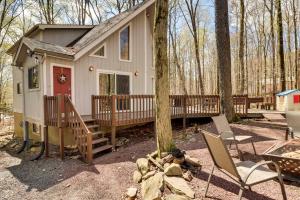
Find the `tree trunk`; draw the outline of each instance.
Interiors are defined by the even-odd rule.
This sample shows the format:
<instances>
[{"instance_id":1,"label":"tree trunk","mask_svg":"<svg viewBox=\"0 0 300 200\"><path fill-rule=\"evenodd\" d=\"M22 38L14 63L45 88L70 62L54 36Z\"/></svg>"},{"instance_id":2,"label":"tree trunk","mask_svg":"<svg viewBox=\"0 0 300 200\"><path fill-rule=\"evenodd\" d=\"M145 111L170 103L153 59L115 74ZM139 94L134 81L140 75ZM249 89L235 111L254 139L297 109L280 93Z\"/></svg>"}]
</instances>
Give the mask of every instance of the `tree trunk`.
<instances>
[{"instance_id":1,"label":"tree trunk","mask_svg":"<svg viewBox=\"0 0 300 200\"><path fill-rule=\"evenodd\" d=\"M283 38L283 34L282 17L281 0L277 0L275 1L275 5L277 12L277 35L278 50L278 54L280 70L280 74L281 90L284 91L286 90L286 81L285 70L284 55Z\"/></svg>"},{"instance_id":2,"label":"tree trunk","mask_svg":"<svg viewBox=\"0 0 300 200\"><path fill-rule=\"evenodd\" d=\"M297 14L296 9L295 0L293 0L292 4L293 10L293 20L294 36L294 41L295 51L295 55L294 59L295 69L294 68L295 72L294 72L295 74L295 87L296 89L300 87L299 77L298 70L298 41L297 24L297 20L296 16Z\"/></svg>"},{"instance_id":3,"label":"tree trunk","mask_svg":"<svg viewBox=\"0 0 300 200\"><path fill-rule=\"evenodd\" d=\"M169 74L167 48L167 40L168 18L168 1L162 0L157 0L155 6L154 36L154 58L156 82L155 86L156 94L156 119L155 123L156 127L157 145L159 154L162 152L170 151L173 147L172 132L170 112L169 93Z\"/></svg>"},{"instance_id":4,"label":"tree trunk","mask_svg":"<svg viewBox=\"0 0 300 200\"><path fill-rule=\"evenodd\" d=\"M219 84L221 107L221 113L224 113L229 121L232 121L234 118L234 114L232 94L231 71L231 57L229 28L228 15L228 0L219 1L221 0L215 0L215 27L216 35L217 57L218 63L217 63L219 70Z\"/></svg>"},{"instance_id":5,"label":"tree trunk","mask_svg":"<svg viewBox=\"0 0 300 200\"><path fill-rule=\"evenodd\" d=\"M239 67L241 74L241 79L240 94L244 94L245 88L245 75L244 58L244 35L245 15L245 11L244 0L240 0L240 23L239 40Z\"/></svg>"}]
</instances>

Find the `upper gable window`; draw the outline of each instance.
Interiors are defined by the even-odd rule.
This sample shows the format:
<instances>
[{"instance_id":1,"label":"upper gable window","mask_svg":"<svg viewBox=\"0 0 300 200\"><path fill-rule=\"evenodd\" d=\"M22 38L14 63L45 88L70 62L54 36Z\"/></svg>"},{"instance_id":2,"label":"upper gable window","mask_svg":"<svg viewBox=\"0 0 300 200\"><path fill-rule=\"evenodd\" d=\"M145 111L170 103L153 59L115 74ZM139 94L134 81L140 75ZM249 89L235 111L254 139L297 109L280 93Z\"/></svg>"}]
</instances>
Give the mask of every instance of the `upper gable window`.
<instances>
[{"instance_id":1,"label":"upper gable window","mask_svg":"<svg viewBox=\"0 0 300 200\"><path fill-rule=\"evenodd\" d=\"M129 24L128 26L121 30L120 33L119 37L120 41L120 59L123 60L129 61L130 59L130 42L130 33L131 29Z\"/></svg>"},{"instance_id":2,"label":"upper gable window","mask_svg":"<svg viewBox=\"0 0 300 200\"><path fill-rule=\"evenodd\" d=\"M106 56L106 45L104 44L99 47L101 48L99 48L95 51L93 52L92 56L100 57L105 58Z\"/></svg>"}]
</instances>

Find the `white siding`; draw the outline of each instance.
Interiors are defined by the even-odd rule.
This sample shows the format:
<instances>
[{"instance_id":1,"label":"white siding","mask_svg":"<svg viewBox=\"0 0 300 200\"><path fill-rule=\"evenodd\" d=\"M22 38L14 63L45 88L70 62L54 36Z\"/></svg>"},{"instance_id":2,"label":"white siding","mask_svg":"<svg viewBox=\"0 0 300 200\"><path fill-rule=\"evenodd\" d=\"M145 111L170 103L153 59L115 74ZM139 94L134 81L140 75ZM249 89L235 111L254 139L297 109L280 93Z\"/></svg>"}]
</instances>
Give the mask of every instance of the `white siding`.
<instances>
[{"instance_id":1,"label":"white siding","mask_svg":"<svg viewBox=\"0 0 300 200\"><path fill-rule=\"evenodd\" d=\"M24 87L23 85L25 92L25 106L26 120L31 121L29 122L34 122L42 124L43 122L43 82L42 78L43 74L43 69L42 65L39 65L39 87L38 89L30 90L28 86L28 68L35 66L34 60L28 57L26 57L24 63L23 62L24 72Z\"/></svg>"},{"instance_id":2,"label":"white siding","mask_svg":"<svg viewBox=\"0 0 300 200\"><path fill-rule=\"evenodd\" d=\"M152 81L151 79L154 75L154 71L152 67L152 43L151 28L149 24L149 17L147 20L147 32L148 38L145 38L145 11L136 17L127 25L131 24L131 35L132 45L131 50L132 56L131 62L121 61L119 59L119 31L115 32L102 43L98 45L81 58L76 61L75 66L75 74L76 106L81 114L91 114L91 95L95 95L98 93L97 88L97 71L102 70L107 70L120 72L124 72L131 75L132 78L131 83L132 83L131 87L132 89L131 94L147 94L152 93ZM95 50L101 46L105 41L106 45L106 58L101 58L90 56ZM94 71L90 72L89 69L90 65L94 67ZM146 57L145 48L147 48L147 64L144 57ZM145 92L145 79L147 82L147 87ZM138 72L138 76L135 76L135 72Z\"/></svg>"},{"instance_id":3,"label":"white siding","mask_svg":"<svg viewBox=\"0 0 300 200\"><path fill-rule=\"evenodd\" d=\"M23 94L17 94L17 84L22 82L22 71L18 68L14 66L13 67L13 71L12 69L13 75L13 111L18 113L22 113L23 111L23 106L22 102Z\"/></svg>"}]
</instances>

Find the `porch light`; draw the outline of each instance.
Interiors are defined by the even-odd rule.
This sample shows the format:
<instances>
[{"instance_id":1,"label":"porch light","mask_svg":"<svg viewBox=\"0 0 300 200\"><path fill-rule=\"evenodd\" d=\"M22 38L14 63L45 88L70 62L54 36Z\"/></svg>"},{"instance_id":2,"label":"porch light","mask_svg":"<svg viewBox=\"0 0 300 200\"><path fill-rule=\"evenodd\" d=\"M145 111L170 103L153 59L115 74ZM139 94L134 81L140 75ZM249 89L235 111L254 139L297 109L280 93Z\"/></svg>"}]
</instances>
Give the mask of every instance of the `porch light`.
<instances>
[{"instance_id":1,"label":"porch light","mask_svg":"<svg viewBox=\"0 0 300 200\"><path fill-rule=\"evenodd\" d=\"M90 66L89 69L90 72L94 71L94 67L92 66Z\"/></svg>"}]
</instances>

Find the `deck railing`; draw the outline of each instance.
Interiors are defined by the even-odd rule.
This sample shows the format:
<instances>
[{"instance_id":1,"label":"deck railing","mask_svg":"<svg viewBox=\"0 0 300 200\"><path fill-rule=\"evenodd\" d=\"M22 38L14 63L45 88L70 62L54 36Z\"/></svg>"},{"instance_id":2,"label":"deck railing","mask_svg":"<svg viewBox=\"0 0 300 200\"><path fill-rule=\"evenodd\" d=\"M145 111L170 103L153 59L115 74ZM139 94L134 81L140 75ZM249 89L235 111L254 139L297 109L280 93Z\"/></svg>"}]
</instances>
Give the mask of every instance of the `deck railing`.
<instances>
[{"instance_id":1,"label":"deck railing","mask_svg":"<svg viewBox=\"0 0 300 200\"><path fill-rule=\"evenodd\" d=\"M154 103L154 95L113 95L111 96L92 96L92 117L98 121L100 125L109 126L118 126L136 124L148 122L153 121L155 116L154 111L155 110Z\"/></svg>"},{"instance_id":2,"label":"deck railing","mask_svg":"<svg viewBox=\"0 0 300 200\"><path fill-rule=\"evenodd\" d=\"M65 126L71 128L73 131L74 137L79 151L82 155L84 160L89 163L91 163L93 158L92 149L92 134L87 127L83 120L81 116L77 111L70 98L70 97L66 96L64 97L65 113Z\"/></svg>"},{"instance_id":3,"label":"deck railing","mask_svg":"<svg viewBox=\"0 0 300 200\"><path fill-rule=\"evenodd\" d=\"M61 121L61 107L57 105L60 105L60 103L59 103L61 100L59 96L44 96L44 116L45 124L51 126L58 127L58 126Z\"/></svg>"},{"instance_id":4,"label":"deck railing","mask_svg":"<svg viewBox=\"0 0 300 200\"><path fill-rule=\"evenodd\" d=\"M86 126L81 116L77 111L70 98L71 97L59 95L57 96L44 96L44 111L45 125L50 126L59 127L59 132L61 139L61 150L60 148L62 159L63 157L63 151L64 145L62 133L62 128L67 127L73 129L74 138L76 142L78 149L81 154L83 158L87 163L91 163L93 158L92 151L92 134Z\"/></svg>"},{"instance_id":5,"label":"deck railing","mask_svg":"<svg viewBox=\"0 0 300 200\"><path fill-rule=\"evenodd\" d=\"M234 94L233 99L234 110L236 114L243 117L247 115L248 113L248 96L246 95L235 95Z\"/></svg>"},{"instance_id":6,"label":"deck railing","mask_svg":"<svg viewBox=\"0 0 300 200\"><path fill-rule=\"evenodd\" d=\"M113 95L109 96L92 96L92 118L97 120L100 125L105 126L119 126L143 123L154 121L155 115L155 106L154 95ZM220 112L220 99L218 95L170 95L170 110L171 118L185 118L202 117L218 115ZM233 96L234 108L236 113L241 116L247 116L247 95Z\"/></svg>"}]
</instances>

